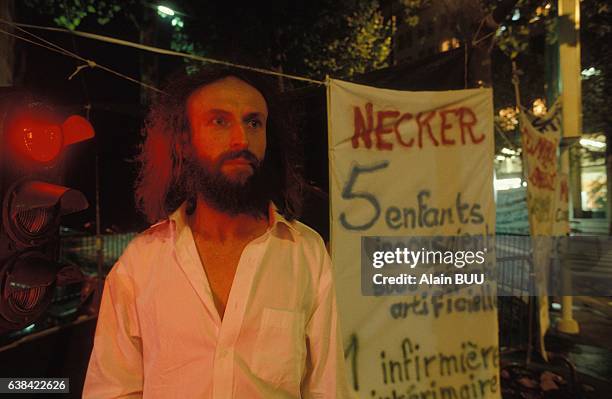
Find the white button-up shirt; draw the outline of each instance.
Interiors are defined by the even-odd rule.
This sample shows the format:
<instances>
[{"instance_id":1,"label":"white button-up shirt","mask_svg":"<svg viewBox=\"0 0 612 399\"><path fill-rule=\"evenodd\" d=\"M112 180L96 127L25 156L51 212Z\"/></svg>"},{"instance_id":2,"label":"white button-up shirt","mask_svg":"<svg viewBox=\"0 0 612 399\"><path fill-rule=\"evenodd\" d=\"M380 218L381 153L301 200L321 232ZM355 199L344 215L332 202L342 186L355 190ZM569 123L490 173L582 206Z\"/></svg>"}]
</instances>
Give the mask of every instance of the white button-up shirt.
<instances>
[{"instance_id":1,"label":"white button-up shirt","mask_svg":"<svg viewBox=\"0 0 612 399\"><path fill-rule=\"evenodd\" d=\"M83 391L83 398L267 398L349 398L336 310L335 292L331 264L320 235L299 222L290 223L272 210L268 231L244 247L239 261L223 319L221 320L189 226L186 222L183 205L166 221L153 226L133 240L106 278L93 347Z\"/></svg>"}]
</instances>

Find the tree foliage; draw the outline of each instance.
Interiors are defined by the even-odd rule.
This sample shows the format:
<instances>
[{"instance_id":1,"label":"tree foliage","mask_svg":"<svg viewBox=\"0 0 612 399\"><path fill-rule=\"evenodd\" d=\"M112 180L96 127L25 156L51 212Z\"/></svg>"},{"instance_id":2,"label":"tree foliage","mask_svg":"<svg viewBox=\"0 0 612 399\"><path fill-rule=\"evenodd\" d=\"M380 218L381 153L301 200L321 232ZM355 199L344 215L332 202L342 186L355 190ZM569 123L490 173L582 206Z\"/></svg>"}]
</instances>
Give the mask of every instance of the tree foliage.
<instances>
[{"instance_id":1,"label":"tree foliage","mask_svg":"<svg viewBox=\"0 0 612 399\"><path fill-rule=\"evenodd\" d=\"M496 37L496 45L507 56L511 59L517 59L522 56L524 61L542 52L544 45L551 45L558 44L558 22L556 1L543 0L519 0L510 18L505 21L498 30ZM604 75L610 75L605 72L610 60L610 47L602 44L610 42L612 29L609 22L612 18L611 7L606 0L581 0L580 4L581 20L581 55L583 67L588 68L593 66ZM492 0L484 1L485 7L492 8L496 1ZM527 62L520 62L522 68L527 71Z\"/></svg>"},{"instance_id":2,"label":"tree foliage","mask_svg":"<svg viewBox=\"0 0 612 399\"><path fill-rule=\"evenodd\" d=\"M516 59L520 54L524 54L528 50L532 37L542 35L547 43L553 43L556 39L556 9L551 2L543 0L519 0L516 5L511 14L502 24L498 30L496 36L496 45L502 51L511 59ZM493 0L488 0L484 2L484 8L488 10L492 10L497 2Z\"/></svg>"},{"instance_id":3,"label":"tree foliage","mask_svg":"<svg viewBox=\"0 0 612 399\"><path fill-rule=\"evenodd\" d=\"M134 0L118 1L78 0L65 0L61 1L53 0L24 0L27 6L41 13L53 16L53 20L58 26L73 30L77 28L85 18L95 18L100 25L105 25L119 14L123 13L130 8L134 6Z\"/></svg>"},{"instance_id":4,"label":"tree foliage","mask_svg":"<svg viewBox=\"0 0 612 399\"><path fill-rule=\"evenodd\" d=\"M419 14L424 10L431 5L431 0L401 0L402 10L401 17L406 24L411 27L416 27L420 21Z\"/></svg>"},{"instance_id":5,"label":"tree foliage","mask_svg":"<svg viewBox=\"0 0 612 399\"><path fill-rule=\"evenodd\" d=\"M612 133L612 117L610 113L609 100L612 96L612 50L610 44L612 40L612 28L610 24L612 20L612 6L606 0L584 0L581 4L581 19L582 23L581 30L581 51L583 68L587 73L583 74L582 86L583 98L583 132L605 132L609 138Z\"/></svg>"},{"instance_id":6,"label":"tree foliage","mask_svg":"<svg viewBox=\"0 0 612 399\"><path fill-rule=\"evenodd\" d=\"M249 60L261 66L322 79L327 74L337 77L346 77L387 66L387 62L391 49L391 40L394 28L391 20L384 20L377 1L359 0L318 0L296 3L277 0L268 2L264 6L255 2L229 7L225 4L177 0L172 5L181 23L176 23L175 18L166 18L166 23L172 23L173 31L170 46L174 50L215 57L226 60ZM94 19L100 26L118 18L130 21L139 31L146 28L142 9L155 6L143 0L63 0L26 0L28 6L40 13L50 15L58 26L75 30L86 20Z\"/></svg>"},{"instance_id":7,"label":"tree foliage","mask_svg":"<svg viewBox=\"0 0 612 399\"><path fill-rule=\"evenodd\" d=\"M337 77L347 77L388 66L388 58L391 52L391 39L394 29L391 21L385 21L375 2L371 3L360 3L352 13L343 15L339 18L327 15L315 22L315 29L319 32L327 32L340 26L338 34L329 37L319 34L305 37L303 45L305 66L309 75L320 78L327 74ZM342 30L347 34L341 34Z\"/></svg>"},{"instance_id":8,"label":"tree foliage","mask_svg":"<svg viewBox=\"0 0 612 399\"><path fill-rule=\"evenodd\" d=\"M204 43L212 56L223 59L242 60L290 73L308 76L312 78L320 79L327 75L346 78L355 74L387 66L387 60L391 51L392 21L383 20L377 1L323 0L313 0L309 2L289 2L277 0L268 2L265 8L256 3L246 3L240 7L230 8L214 3L193 3L190 14L200 15L201 24L189 24L190 36L197 42Z\"/></svg>"},{"instance_id":9,"label":"tree foliage","mask_svg":"<svg viewBox=\"0 0 612 399\"><path fill-rule=\"evenodd\" d=\"M515 60L518 64L521 93L521 102L529 108L535 99L546 98L547 86L546 75L551 65L545 65L552 60L544 60L545 53L552 50L559 40L556 1L540 0L520 0L512 14L499 29L496 36L497 51L493 50L493 63L496 118L501 120L500 110L506 116L512 115L507 110L515 106L516 101L511 80L511 60ZM580 0L581 24L580 36L581 42L581 61L583 70L582 83L583 133L605 133L609 138L612 133L612 122L609 110L608 100L612 94L611 80L612 66L611 50L608 43L612 42L612 29L610 24L612 11L608 1L604 0ZM518 129L510 129L508 133L518 133L510 136L518 145L519 141ZM492 8L496 1L488 0L485 4ZM591 154L590 158L602 157L603 153ZM507 120L504 126L508 126Z\"/></svg>"}]
</instances>

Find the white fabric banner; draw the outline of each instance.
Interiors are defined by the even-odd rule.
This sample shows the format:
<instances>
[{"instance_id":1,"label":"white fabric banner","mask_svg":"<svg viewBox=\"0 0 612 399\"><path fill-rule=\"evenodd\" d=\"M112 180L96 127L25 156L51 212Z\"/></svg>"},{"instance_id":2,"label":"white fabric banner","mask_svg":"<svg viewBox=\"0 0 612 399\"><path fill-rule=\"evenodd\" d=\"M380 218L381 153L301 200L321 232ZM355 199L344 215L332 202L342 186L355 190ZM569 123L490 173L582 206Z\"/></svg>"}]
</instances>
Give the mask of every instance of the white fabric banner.
<instances>
[{"instance_id":1,"label":"white fabric banner","mask_svg":"<svg viewBox=\"0 0 612 399\"><path fill-rule=\"evenodd\" d=\"M568 209L567 180L560 181L557 154L561 137L561 125L562 113L560 101L555 103L544 117L536 117L527 110L520 113L521 139L523 151L523 166L527 179L527 200L530 232L533 248L533 263L538 302L539 336L539 348L544 359L548 360L547 354L544 343L544 337L550 325L550 319L548 310L547 279L550 274L550 265L553 248L551 237L556 235L562 236L569 233L569 223L567 219L557 220L558 214L567 215Z\"/></svg>"},{"instance_id":2,"label":"white fabric banner","mask_svg":"<svg viewBox=\"0 0 612 399\"><path fill-rule=\"evenodd\" d=\"M339 310L345 341L346 358L350 382L360 398L473 398L500 398L498 334L497 314L494 294L471 290L463 296L441 295L363 296L361 290L361 236L448 236L493 235L495 223L493 188L493 111L491 90L484 89L438 92L409 92L380 89L334 80L328 85L328 102L332 257L336 269Z\"/></svg>"},{"instance_id":3,"label":"white fabric banner","mask_svg":"<svg viewBox=\"0 0 612 399\"><path fill-rule=\"evenodd\" d=\"M528 112L521 112L520 116L521 124L521 138L523 150L523 165L527 179L527 201L529 214L530 232L532 236L552 236L556 207L555 193L558 182L558 176L557 153L561 136L559 124L554 115L559 114L558 106L554 106L551 110L551 117L534 119Z\"/></svg>"}]
</instances>

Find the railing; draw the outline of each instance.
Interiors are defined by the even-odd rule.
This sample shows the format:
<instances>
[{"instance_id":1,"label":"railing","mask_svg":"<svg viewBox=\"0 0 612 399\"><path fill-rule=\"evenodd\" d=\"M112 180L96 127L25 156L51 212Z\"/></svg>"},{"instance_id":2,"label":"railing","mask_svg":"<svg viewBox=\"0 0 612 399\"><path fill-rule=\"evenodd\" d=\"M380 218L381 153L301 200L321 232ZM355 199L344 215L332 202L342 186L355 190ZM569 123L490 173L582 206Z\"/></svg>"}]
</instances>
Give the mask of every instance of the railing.
<instances>
[{"instance_id":1,"label":"railing","mask_svg":"<svg viewBox=\"0 0 612 399\"><path fill-rule=\"evenodd\" d=\"M533 286L533 266L531 254L532 248L531 237L518 235L497 235L495 240L496 252L496 268L498 275L498 303L499 345L502 350L525 348L531 349L534 343L534 339L537 335L537 326L535 322L535 311L537 297L532 296L534 291Z\"/></svg>"},{"instance_id":2,"label":"railing","mask_svg":"<svg viewBox=\"0 0 612 399\"><path fill-rule=\"evenodd\" d=\"M95 273L97 269L98 255L95 235L69 235L61 237L60 254L60 262L76 264L85 272ZM101 255L102 259L104 273L107 273L123 252L129 243L137 233L124 233L122 234L106 234L100 236L102 247Z\"/></svg>"}]
</instances>

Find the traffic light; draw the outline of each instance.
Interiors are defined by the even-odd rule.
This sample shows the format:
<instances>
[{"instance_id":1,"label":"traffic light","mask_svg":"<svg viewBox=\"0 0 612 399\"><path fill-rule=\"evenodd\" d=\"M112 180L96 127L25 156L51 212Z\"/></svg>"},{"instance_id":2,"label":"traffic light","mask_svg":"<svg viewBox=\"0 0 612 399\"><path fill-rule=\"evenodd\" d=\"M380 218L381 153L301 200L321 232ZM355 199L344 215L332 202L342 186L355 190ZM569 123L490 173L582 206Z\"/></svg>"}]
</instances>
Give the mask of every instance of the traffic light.
<instances>
[{"instance_id":1,"label":"traffic light","mask_svg":"<svg viewBox=\"0 0 612 399\"><path fill-rule=\"evenodd\" d=\"M87 208L88 204L83 194L76 190L63 186L63 162L67 146L94 137L94 129L84 117L73 115L63 120L49 105L36 101L32 95L9 88L3 88L0 92L0 203L2 207L0 234L0 332L20 329L34 322L45 310L52 300L61 267L58 262L59 248L59 225L61 217Z\"/></svg>"}]
</instances>

